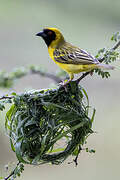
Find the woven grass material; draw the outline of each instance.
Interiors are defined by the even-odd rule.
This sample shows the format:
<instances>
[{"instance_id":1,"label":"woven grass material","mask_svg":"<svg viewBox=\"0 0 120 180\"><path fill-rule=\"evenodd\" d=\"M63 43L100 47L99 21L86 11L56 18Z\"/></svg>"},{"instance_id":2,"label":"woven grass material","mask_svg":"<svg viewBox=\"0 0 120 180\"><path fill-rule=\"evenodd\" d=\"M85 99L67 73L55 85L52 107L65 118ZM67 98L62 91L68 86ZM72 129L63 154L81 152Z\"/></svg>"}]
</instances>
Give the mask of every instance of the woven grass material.
<instances>
[{"instance_id":1,"label":"woven grass material","mask_svg":"<svg viewBox=\"0 0 120 180\"><path fill-rule=\"evenodd\" d=\"M46 163L59 164L63 162L68 156L73 155L77 156L81 152L81 148L86 141L87 137L93 132L91 128L92 126L93 118L88 117L89 104L87 95L84 89L79 86L74 82L72 82L66 86L66 90L63 86L55 89L48 89L29 92L15 97L13 104L7 113L6 118L6 129L8 130L10 138L12 150L16 152L16 156L20 162L30 164L37 164Z\"/></svg>"}]
</instances>

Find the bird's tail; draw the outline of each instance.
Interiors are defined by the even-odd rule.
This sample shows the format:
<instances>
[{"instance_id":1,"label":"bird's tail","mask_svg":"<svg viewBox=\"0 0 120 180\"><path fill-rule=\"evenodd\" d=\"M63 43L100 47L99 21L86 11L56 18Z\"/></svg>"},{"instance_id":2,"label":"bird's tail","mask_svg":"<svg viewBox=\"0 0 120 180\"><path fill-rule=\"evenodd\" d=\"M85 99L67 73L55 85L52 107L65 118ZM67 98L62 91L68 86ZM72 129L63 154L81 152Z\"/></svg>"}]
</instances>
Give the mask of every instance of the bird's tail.
<instances>
[{"instance_id":1,"label":"bird's tail","mask_svg":"<svg viewBox=\"0 0 120 180\"><path fill-rule=\"evenodd\" d=\"M106 70L114 70L115 68L116 67L106 64L99 63L97 66L98 68Z\"/></svg>"}]
</instances>

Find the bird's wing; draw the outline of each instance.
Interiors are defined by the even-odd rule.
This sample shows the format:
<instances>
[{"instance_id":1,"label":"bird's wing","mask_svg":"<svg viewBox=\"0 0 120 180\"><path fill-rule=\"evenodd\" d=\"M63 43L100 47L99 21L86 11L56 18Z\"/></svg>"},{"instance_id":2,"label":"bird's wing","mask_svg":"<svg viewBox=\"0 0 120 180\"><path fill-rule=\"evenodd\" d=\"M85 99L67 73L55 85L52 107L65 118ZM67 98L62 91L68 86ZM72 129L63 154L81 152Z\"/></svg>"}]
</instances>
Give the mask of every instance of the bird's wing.
<instances>
[{"instance_id":1,"label":"bird's wing","mask_svg":"<svg viewBox=\"0 0 120 180\"><path fill-rule=\"evenodd\" d=\"M97 64L100 62L91 55L85 51L79 48L75 47L71 45L68 46L64 46L60 48L55 49L53 53L54 59L56 61L60 63L71 64L82 65Z\"/></svg>"}]
</instances>

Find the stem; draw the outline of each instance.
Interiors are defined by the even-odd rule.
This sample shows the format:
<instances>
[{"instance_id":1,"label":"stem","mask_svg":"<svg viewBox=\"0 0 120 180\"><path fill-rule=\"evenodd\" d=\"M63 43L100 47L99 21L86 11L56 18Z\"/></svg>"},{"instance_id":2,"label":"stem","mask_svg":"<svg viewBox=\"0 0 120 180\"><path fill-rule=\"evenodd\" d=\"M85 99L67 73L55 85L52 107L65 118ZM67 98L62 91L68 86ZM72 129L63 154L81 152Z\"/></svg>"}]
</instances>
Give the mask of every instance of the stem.
<instances>
[{"instance_id":1,"label":"stem","mask_svg":"<svg viewBox=\"0 0 120 180\"><path fill-rule=\"evenodd\" d=\"M56 76L56 75L46 72L45 73L35 70L31 70L30 73L34 74L38 74L45 77L49 78L53 80L57 83L60 83L61 82L61 78L57 77Z\"/></svg>"},{"instance_id":2,"label":"stem","mask_svg":"<svg viewBox=\"0 0 120 180\"><path fill-rule=\"evenodd\" d=\"M78 85L80 81L88 75L89 75L91 71L89 72L83 73L81 77L80 75L80 78L77 79L76 82Z\"/></svg>"},{"instance_id":3,"label":"stem","mask_svg":"<svg viewBox=\"0 0 120 180\"><path fill-rule=\"evenodd\" d=\"M12 171L10 175L4 178L4 180L8 180L13 174L14 176L14 171Z\"/></svg>"},{"instance_id":4,"label":"stem","mask_svg":"<svg viewBox=\"0 0 120 180\"><path fill-rule=\"evenodd\" d=\"M8 174L8 176L4 178L4 180L8 180L13 174L14 176L14 173L16 169L17 166L19 166L20 162L18 162L16 167L15 168L10 174L9 176Z\"/></svg>"},{"instance_id":5,"label":"stem","mask_svg":"<svg viewBox=\"0 0 120 180\"><path fill-rule=\"evenodd\" d=\"M76 157L73 161L74 161L76 166L78 165L78 158L79 154L82 149L80 145L79 146L78 153Z\"/></svg>"},{"instance_id":6,"label":"stem","mask_svg":"<svg viewBox=\"0 0 120 180\"><path fill-rule=\"evenodd\" d=\"M2 96L1 98L0 96L0 100L7 99L11 99L15 97L13 96Z\"/></svg>"},{"instance_id":7,"label":"stem","mask_svg":"<svg viewBox=\"0 0 120 180\"><path fill-rule=\"evenodd\" d=\"M120 45L120 41L118 41L118 43L111 49L116 50Z\"/></svg>"}]
</instances>

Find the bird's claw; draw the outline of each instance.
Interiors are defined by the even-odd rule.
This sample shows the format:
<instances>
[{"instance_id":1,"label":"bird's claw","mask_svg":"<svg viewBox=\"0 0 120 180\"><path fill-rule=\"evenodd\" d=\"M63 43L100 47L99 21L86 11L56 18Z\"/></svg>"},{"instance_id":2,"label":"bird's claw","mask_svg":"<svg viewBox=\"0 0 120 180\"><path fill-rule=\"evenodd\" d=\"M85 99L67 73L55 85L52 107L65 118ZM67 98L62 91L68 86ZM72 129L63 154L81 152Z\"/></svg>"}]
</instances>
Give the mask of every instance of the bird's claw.
<instances>
[{"instance_id":1,"label":"bird's claw","mask_svg":"<svg viewBox=\"0 0 120 180\"><path fill-rule=\"evenodd\" d=\"M93 71L90 71L90 75L92 76L93 75Z\"/></svg>"},{"instance_id":2,"label":"bird's claw","mask_svg":"<svg viewBox=\"0 0 120 180\"><path fill-rule=\"evenodd\" d=\"M68 91L67 88L67 84L72 80L64 80L58 84L62 87L64 87L65 91L67 92Z\"/></svg>"}]
</instances>

